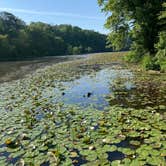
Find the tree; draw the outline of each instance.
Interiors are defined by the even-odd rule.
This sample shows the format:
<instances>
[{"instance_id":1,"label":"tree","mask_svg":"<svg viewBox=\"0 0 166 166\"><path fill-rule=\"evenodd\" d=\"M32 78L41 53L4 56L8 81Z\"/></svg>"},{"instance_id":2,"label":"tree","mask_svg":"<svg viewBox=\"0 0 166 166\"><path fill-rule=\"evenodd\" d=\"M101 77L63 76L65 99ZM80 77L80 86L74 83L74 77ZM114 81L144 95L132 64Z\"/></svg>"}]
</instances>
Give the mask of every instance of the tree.
<instances>
[{"instance_id":1,"label":"tree","mask_svg":"<svg viewBox=\"0 0 166 166\"><path fill-rule=\"evenodd\" d=\"M0 15L0 60L16 60L35 57L51 56L62 55L79 54L95 52L110 51L111 49L105 49L106 39L106 35L101 34L90 30L84 30L78 27L73 26L69 25L52 25L40 22L33 22L29 24L31 25L26 25L23 21L16 17L12 14L6 12L2 12Z\"/></svg>"},{"instance_id":2,"label":"tree","mask_svg":"<svg viewBox=\"0 0 166 166\"><path fill-rule=\"evenodd\" d=\"M99 4L102 8L102 11L106 12L109 16L108 15L107 21L105 25L109 30L110 28L110 33L108 38L109 40L112 44L114 48L114 49L119 50L126 46L126 44L131 36L132 42L133 43L131 48L132 50L132 54L138 59L140 59L145 53L149 53L152 57L156 54L155 43L159 41L158 34L161 28L161 26L159 23L158 16L160 12L162 9L162 4L163 0L108 0L98 0Z\"/></svg>"},{"instance_id":3,"label":"tree","mask_svg":"<svg viewBox=\"0 0 166 166\"><path fill-rule=\"evenodd\" d=\"M163 10L162 10L160 15L159 18L160 23L161 27L161 30L159 34L159 41L156 45L157 52L156 56L157 62L160 66L161 68L161 70L166 71L166 3L163 3Z\"/></svg>"},{"instance_id":4,"label":"tree","mask_svg":"<svg viewBox=\"0 0 166 166\"><path fill-rule=\"evenodd\" d=\"M17 36L17 32L21 29L23 29L25 26L25 22L24 22L18 18L13 15L13 14L6 12L0 12L0 34L7 34L12 37L16 37Z\"/></svg>"},{"instance_id":5,"label":"tree","mask_svg":"<svg viewBox=\"0 0 166 166\"><path fill-rule=\"evenodd\" d=\"M81 48L79 47L75 47L77 46L73 47L73 55L76 55L81 54Z\"/></svg>"},{"instance_id":6,"label":"tree","mask_svg":"<svg viewBox=\"0 0 166 166\"><path fill-rule=\"evenodd\" d=\"M162 4L163 8L159 16L159 22L161 29L160 27L161 31L166 31L166 1L164 4L163 2L163 6Z\"/></svg>"},{"instance_id":7,"label":"tree","mask_svg":"<svg viewBox=\"0 0 166 166\"><path fill-rule=\"evenodd\" d=\"M93 51L91 47L87 47L86 50L86 52L91 53Z\"/></svg>"},{"instance_id":8,"label":"tree","mask_svg":"<svg viewBox=\"0 0 166 166\"><path fill-rule=\"evenodd\" d=\"M10 55L11 51L12 48L10 47L8 37L7 35L0 35L0 59L6 60L4 59L8 60L9 57L8 56Z\"/></svg>"},{"instance_id":9,"label":"tree","mask_svg":"<svg viewBox=\"0 0 166 166\"><path fill-rule=\"evenodd\" d=\"M30 47L32 51L32 55L43 56L48 56L61 55L65 53L65 44L62 38L57 36L53 33L52 28L50 25L39 22L35 23L32 23L28 26L27 31L29 37L31 42Z\"/></svg>"}]
</instances>

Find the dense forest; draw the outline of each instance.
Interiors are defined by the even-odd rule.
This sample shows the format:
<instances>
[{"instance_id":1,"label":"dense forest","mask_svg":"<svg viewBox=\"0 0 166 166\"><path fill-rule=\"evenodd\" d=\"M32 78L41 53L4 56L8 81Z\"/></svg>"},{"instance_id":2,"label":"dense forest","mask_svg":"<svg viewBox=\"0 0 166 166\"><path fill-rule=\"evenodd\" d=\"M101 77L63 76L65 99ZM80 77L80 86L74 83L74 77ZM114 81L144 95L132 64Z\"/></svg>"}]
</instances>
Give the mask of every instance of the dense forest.
<instances>
[{"instance_id":1,"label":"dense forest","mask_svg":"<svg viewBox=\"0 0 166 166\"><path fill-rule=\"evenodd\" d=\"M101 7L103 12L106 12L108 17L106 24L105 23L106 28L110 29L110 33L108 37L108 41L110 42L112 47L116 50L121 50L119 49L123 48L128 42L131 38L132 42L130 49L131 50L128 55L126 59L131 62L141 62L144 68L149 69L166 70L166 4L164 0L148 0L144 1L140 0L118 0L120 1L114 0L98 0L98 2Z\"/></svg>"},{"instance_id":2,"label":"dense forest","mask_svg":"<svg viewBox=\"0 0 166 166\"><path fill-rule=\"evenodd\" d=\"M90 30L84 30L78 27L74 27L70 25L50 25L45 23L39 22L33 22L28 25L23 21L12 14L7 12L1 12L0 15L0 60L19 60L27 58L40 57L45 56L68 55L76 54L93 53L98 52L111 51L111 49L106 48L106 35L101 34L97 32Z\"/></svg>"}]
</instances>

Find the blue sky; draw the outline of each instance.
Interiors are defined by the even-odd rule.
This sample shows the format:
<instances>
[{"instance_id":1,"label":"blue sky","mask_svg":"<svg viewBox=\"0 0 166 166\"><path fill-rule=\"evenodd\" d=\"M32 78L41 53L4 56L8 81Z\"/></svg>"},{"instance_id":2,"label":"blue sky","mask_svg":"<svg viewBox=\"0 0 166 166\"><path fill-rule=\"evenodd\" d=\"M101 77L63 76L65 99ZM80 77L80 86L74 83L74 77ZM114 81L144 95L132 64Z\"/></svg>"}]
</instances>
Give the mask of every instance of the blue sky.
<instances>
[{"instance_id":1,"label":"blue sky","mask_svg":"<svg viewBox=\"0 0 166 166\"><path fill-rule=\"evenodd\" d=\"M101 32L101 33L105 33L108 31L104 28L105 18L106 18L104 14L99 11L101 11L97 3L97 0L0 0L0 11L6 11L10 12L14 14L28 23L32 21L40 21L52 24L71 24L86 29L90 29Z\"/></svg>"}]
</instances>

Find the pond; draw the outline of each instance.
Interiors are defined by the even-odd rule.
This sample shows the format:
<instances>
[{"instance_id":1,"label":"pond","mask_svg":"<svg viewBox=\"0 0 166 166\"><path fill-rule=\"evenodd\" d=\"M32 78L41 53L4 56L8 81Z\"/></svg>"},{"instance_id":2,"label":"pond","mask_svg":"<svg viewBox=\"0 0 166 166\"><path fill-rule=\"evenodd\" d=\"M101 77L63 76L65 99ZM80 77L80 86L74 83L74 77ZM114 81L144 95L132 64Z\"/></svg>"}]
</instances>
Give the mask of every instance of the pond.
<instances>
[{"instance_id":1,"label":"pond","mask_svg":"<svg viewBox=\"0 0 166 166\"><path fill-rule=\"evenodd\" d=\"M93 61L90 59L63 63L40 70L24 79L16 81L10 84L6 83L0 88L0 152L0 165L35 165L47 166L56 165L72 165L76 166L85 165L134 165L165 165L165 152L166 146L165 141L166 135L165 124L166 96L165 75L161 74L157 75L152 75L135 72L116 62L108 61L105 56L103 60L94 58Z\"/></svg>"},{"instance_id":2,"label":"pond","mask_svg":"<svg viewBox=\"0 0 166 166\"><path fill-rule=\"evenodd\" d=\"M162 110L161 111L166 109L166 98L165 96L166 92L165 83L158 82L158 78L163 76L154 76L156 75L149 76L145 75L142 79L138 74L124 68L116 69L118 65L113 64L112 67L107 67L98 71L95 71L87 75L87 74L71 81L63 82L59 82L59 86L55 85L55 87L60 87L50 90L43 90L43 98L49 98L53 96L54 103L62 103L66 106L67 105L71 105L77 106L82 108L87 108L91 107L91 108L99 110L103 110L109 106L116 106L114 105L120 106L124 108L134 108L138 109L151 107L157 110Z\"/></svg>"},{"instance_id":3,"label":"pond","mask_svg":"<svg viewBox=\"0 0 166 166\"><path fill-rule=\"evenodd\" d=\"M71 104L80 106L84 108L90 107L95 108L99 110L102 110L110 105L109 101L106 100L106 96L114 92L110 87L115 81L116 80L120 78L127 80L123 83L125 84L125 88L129 90L134 86L131 81L132 81L133 75L131 71L123 69L124 70L118 70L110 68L106 68L108 69L103 69L99 71L89 75L84 76L71 82L64 82L60 85L65 88L61 91L62 97L59 98L62 103L67 104Z\"/></svg>"}]
</instances>

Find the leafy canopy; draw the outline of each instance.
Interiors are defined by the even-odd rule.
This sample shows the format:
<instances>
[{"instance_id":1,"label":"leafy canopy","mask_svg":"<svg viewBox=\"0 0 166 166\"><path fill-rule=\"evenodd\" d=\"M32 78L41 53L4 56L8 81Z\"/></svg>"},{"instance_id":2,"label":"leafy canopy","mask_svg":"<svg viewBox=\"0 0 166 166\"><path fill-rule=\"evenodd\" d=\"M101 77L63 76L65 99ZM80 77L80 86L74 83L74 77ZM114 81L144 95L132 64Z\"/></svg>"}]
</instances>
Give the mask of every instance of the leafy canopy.
<instances>
[{"instance_id":1,"label":"leafy canopy","mask_svg":"<svg viewBox=\"0 0 166 166\"><path fill-rule=\"evenodd\" d=\"M137 51L138 49L143 51L141 52L150 52L150 54L154 54L155 50L154 44L157 43L158 39L158 34L160 30L161 26L159 23L158 16L160 12L162 9L162 4L163 0L148 0L144 1L140 0L98 0L99 5L102 7L102 11L106 12L108 16L107 21L105 25L109 30L110 28L110 33L108 38L111 43L116 50L119 50L125 46L129 39L129 37L131 37L133 42L132 47L133 50Z\"/></svg>"}]
</instances>

